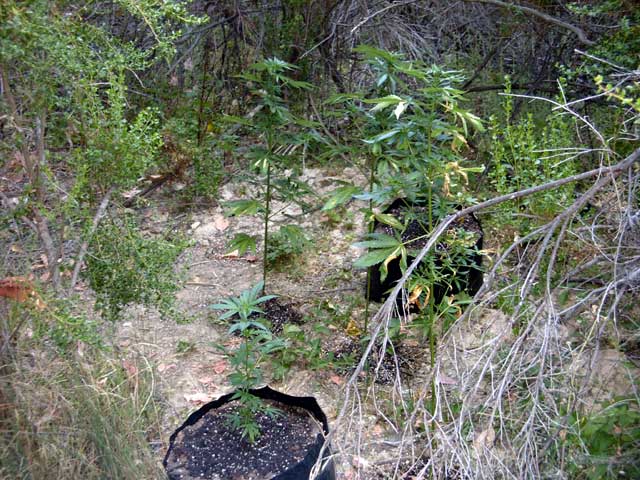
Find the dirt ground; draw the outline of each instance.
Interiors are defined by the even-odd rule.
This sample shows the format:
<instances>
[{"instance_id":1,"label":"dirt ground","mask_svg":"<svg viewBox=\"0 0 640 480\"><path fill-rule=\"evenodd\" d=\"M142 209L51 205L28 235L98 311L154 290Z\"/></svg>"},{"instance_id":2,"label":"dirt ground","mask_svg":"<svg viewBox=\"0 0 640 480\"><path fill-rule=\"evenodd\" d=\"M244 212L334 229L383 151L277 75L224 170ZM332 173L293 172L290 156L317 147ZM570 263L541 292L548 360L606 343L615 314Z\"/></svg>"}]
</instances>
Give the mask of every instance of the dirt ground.
<instances>
[{"instance_id":1,"label":"dirt ground","mask_svg":"<svg viewBox=\"0 0 640 480\"><path fill-rule=\"evenodd\" d=\"M157 365L157 379L160 395L165 404L162 436L165 444L158 452L163 454L170 435L198 405L232 391L228 381L229 366L224 356L216 347L223 344L231 345L238 340L227 335L228 325L217 321L217 313L209 307L224 298L236 295L260 281L262 273L261 248L259 244L257 255L250 253L241 256L227 255L227 243L237 232L260 236L263 226L260 216L226 217L221 206L217 205L194 212L183 222L187 227L185 234L193 243L181 257L177 270L187 281L177 295L177 308L189 320L183 323L159 318L158 312L140 307L130 308L116 330L116 342L122 348L139 352ZM364 288L365 272L352 270L352 262L362 253L350 245L364 232L363 219L358 210L362 206L351 203L342 221L332 222L319 210L305 215L295 206L275 205L274 211L282 211L274 220L271 228L274 232L280 224L293 223L302 226L312 241L312 247L298 264L279 272L270 272L267 281L267 293L278 295L283 302L293 304L306 319L305 329L310 330L313 322L313 309L321 302L340 304L345 295L360 295ZM283 382L270 382L270 386L287 394L315 397L331 421L337 416L341 398L341 383L331 371L306 371L293 368ZM310 169L305 172L305 179L321 194L334 188L336 179L319 170ZM154 208L153 213L144 216L143 228L151 232L160 232L171 224L171 214ZM243 186L230 183L221 188L222 201L243 198L237 192ZM340 178L365 182L358 172L347 169ZM189 344L189 351L182 352L179 346ZM363 313L358 309L353 315L361 317ZM344 332L336 331L336 336L347 336Z\"/></svg>"},{"instance_id":2,"label":"dirt ground","mask_svg":"<svg viewBox=\"0 0 640 480\"><path fill-rule=\"evenodd\" d=\"M262 273L262 250L240 256L228 254L227 243L237 232L261 236L263 225L260 216L226 217L220 204L180 215L181 229L192 244L182 255L175 270L186 279L177 296L177 308L188 321L161 320L157 312L140 307L130 308L124 318L116 327L116 343L125 351L139 352L157 366L156 380L164 414L158 457L160 461L168 445L169 435L200 405L231 391L227 378L230 368L225 357L217 347L221 345L232 346L239 341L227 334L228 324L219 321L210 306L224 298L236 295L260 281ZM321 309L325 315L342 315L340 326L328 325L333 333L323 338L329 351L349 338L349 332L345 325L350 320L361 326L363 320L365 272L352 268L353 262L362 252L351 245L364 234L364 221L359 209L365 206L353 201L337 220L328 218L320 209L304 214L296 206L275 204L273 209L279 213L271 226L271 232L284 224L298 224L312 240L310 250L294 265L268 273L267 293L279 295L282 301L294 305L305 319L304 328L309 335ZM269 382L270 387L292 395L314 396L327 415L330 425L336 420L343 401L343 389L348 373L328 369L311 371L293 367L284 380ZM489 338L510 343L511 329L508 317L496 310L484 309L459 332L457 362L473 364L480 346ZM394 439L375 416L365 412L361 421L368 422L370 434L377 437L379 447L358 452L358 457L338 458L339 478L353 478L353 467L359 462L370 464L393 464L393 449L384 446L393 445ZM177 223L172 210L171 192L163 192L148 212L142 212L144 229L152 233L159 233ZM338 179L364 184L366 179L354 169L347 169L337 177L318 169L307 169L303 178L322 196L334 188ZM221 188L221 202L243 198L246 186L230 182ZM446 381L455 379L461 363L444 371ZM571 328L563 327L562 337L565 342L572 334ZM639 372L621 371L618 376L628 378ZM429 375L423 367L413 367L418 375ZM384 474L373 474L358 478L385 478ZM607 386L603 391L621 390ZM427 351L413 344L414 350ZM616 377L607 370L608 379ZM604 355L605 360L611 360L611 355Z\"/></svg>"}]
</instances>

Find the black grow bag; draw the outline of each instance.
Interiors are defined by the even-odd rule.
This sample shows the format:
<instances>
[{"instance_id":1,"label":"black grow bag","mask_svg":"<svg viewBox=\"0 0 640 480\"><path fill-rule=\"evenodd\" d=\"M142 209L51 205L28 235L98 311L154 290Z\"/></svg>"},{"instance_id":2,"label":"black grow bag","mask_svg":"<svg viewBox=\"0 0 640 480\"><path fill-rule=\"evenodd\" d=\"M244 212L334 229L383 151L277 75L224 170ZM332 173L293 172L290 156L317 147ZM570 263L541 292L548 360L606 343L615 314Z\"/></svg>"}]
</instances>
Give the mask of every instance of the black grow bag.
<instances>
[{"instance_id":1,"label":"black grow bag","mask_svg":"<svg viewBox=\"0 0 640 480\"><path fill-rule=\"evenodd\" d=\"M266 386L260 389L250 390L251 394L262 399L275 401L285 405L301 408L309 412L312 416L322 427L324 435L318 434L314 442L308 450L306 455L301 461L276 475L271 480L304 480L308 479L311 471L318 458L325 440L324 436L329 433L327 418L314 397L297 397L284 394ZM231 401L235 393L232 392L204 405L198 410L192 413L182 425L171 435L168 449L163 461L165 469L179 433L186 428L195 424L210 411L221 407ZM323 465L319 474L315 477L319 480L336 480L335 466L328 445L323 452ZM180 474L173 475L168 471L168 479L177 480L181 478Z\"/></svg>"},{"instance_id":2,"label":"black grow bag","mask_svg":"<svg viewBox=\"0 0 640 480\"><path fill-rule=\"evenodd\" d=\"M475 244L475 252L466 259L467 265L461 266L456 275L457 281L449 284L436 283L433 287L433 298L437 306L445 296L454 295L463 291L474 297L483 284L482 256L479 252L483 247L483 231L479 221L473 214L462 218L471 231L475 231L479 235ZM388 273L383 282L381 278L380 263L369 268L370 284L370 290L369 299L375 302L383 302L387 298L390 291L402 276L400 265L400 259L396 258L387 265ZM411 202L402 198L396 200L384 210L384 213L391 213L401 211L407 211L413 208L426 208L421 204ZM412 232L408 236L403 235L403 241L411 240L427 233L414 221ZM407 259L407 265L411 264L416 258L409 255ZM377 220L374 224L374 231L378 230L381 225ZM441 261L436 257L436 265L442 265ZM398 304L401 304L401 295L398 295ZM442 249L443 245L438 245L436 249ZM433 255L432 251L426 255ZM434 219L436 224L439 219Z\"/></svg>"}]
</instances>

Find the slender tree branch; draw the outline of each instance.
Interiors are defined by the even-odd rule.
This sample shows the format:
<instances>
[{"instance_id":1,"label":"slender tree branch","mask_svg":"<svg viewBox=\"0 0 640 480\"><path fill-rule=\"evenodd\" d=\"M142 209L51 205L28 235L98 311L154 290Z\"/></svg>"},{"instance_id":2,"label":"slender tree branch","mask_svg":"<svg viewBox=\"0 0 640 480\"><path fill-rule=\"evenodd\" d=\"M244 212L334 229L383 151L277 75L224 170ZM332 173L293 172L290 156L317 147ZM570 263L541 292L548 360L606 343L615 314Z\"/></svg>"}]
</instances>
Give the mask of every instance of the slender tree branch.
<instances>
[{"instance_id":1,"label":"slender tree branch","mask_svg":"<svg viewBox=\"0 0 640 480\"><path fill-rule=\"evenodd\" d=\"M590 46L594 45L596 43L590 40L583 30L571 24L552 16L530 7L525 6L512 3L508 3L500 0L466 0L464 1L479 3L490 4L506 8L519 10L537 17L545 21L573 32L583 44Z\"/></svg>"},{"instance_id":2,"label":"slender tree branch","mask_svg":"<svg viewBox=\"0 0 640 480\"><path fill-rule=\"evenodd\" d=\"M108 206L114 189L110 188L103 198L93 218L91 228L86 238L82 243L75 260L74 268L69 287L69 292L71 293L77 282L82 265L87 252L90 240L98 226L99 223L106 211Z\"/></svg>"},{"instance_id":3,"label":"slender tree branch","mask_svg":"<svg viewBox=\"0 0 640 480\"><path fill-rule=\"evenodd\" d=\"M511 87L512 90L528 90L540 91L550 93L557 93L558 89L553 87L547 87L543 86L538 83L524 83L522 84L512 84ZM466 88L462 88L465 92L470 93L482 92L500 90L505 90L505 84L497 84L495 85L482 85Z\"/></svg>"},{"instance_id":4,"label":"slender tree branch","mask_svg":"<svg viewBox=\"0 0 640 480\"><path fill-rule=\"evenodd\" d=\"M495 45L476 68L474 72L464 84L461 88L461 90L467 91L475 79L479 76L482 71L504 45L506 38L501 38L499 42Z\"/></svg>"}]
</instances>

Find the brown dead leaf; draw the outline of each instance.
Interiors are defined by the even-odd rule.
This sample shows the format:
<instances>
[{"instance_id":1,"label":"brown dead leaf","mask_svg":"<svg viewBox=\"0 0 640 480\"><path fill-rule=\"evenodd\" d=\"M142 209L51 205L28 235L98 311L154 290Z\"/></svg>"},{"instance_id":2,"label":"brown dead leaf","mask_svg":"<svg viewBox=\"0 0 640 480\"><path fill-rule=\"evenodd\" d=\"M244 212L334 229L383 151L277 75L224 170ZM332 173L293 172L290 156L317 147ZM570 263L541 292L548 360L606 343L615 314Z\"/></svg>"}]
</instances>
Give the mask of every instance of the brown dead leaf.
<instances>
[{"instance_id":1,"label":"brown dead leaf","mask_svg":"<svg viewBox=\"0 0 640 480\"><path fill-rule=\"evenodd\" d=\"M184 394L184 398L189 402L197 404L203 404L213 400L213 395L201 392L200 392L196 393L190 394Z\"/></svg>"},{"instance_id":2,"label":"brown dead leaf","mask_svg":"<svg viewBox=\"0 0 640 480\"><path fill-rule=\"evenodd\" d=\"M122 365L124 369L125 369L127 373L129 378L133 378L137 376L138 374L138 370L136 366L131 362L127 360L123 360Z\"/></svg>"},{"instance_id":3,"label":"brown dead leaf","mask_svg":"<svg viewBox=\"0 0 640 480\"><path fill-rule=\"evenodd\" d=\"M36 308L40 310L44 309L46 305L35 290L30 279L23 277L7 277L0 280L0 297L10 298L21 303L29 301L32 301Z\"/></svg>"},{"instance_id":4,"label":"brown dead leaf","mask_svg":"<svg viewBox=\"0 0 640 480\"><path fill-rule=\"evenodd\" d=\"M457 385L457 381L454 379L443 374L439 374L438 376L438 380L440 384L447 385Z\"/></svg>"},{"instance_id":5,"label":"brown dead leaf","mask_svg":"<svg viewBox=\"0 0 640 480\"><path fill-rule=\"evenodd\" d=\"M338 375L331 375L329 378L330 381L339 386L342 386L344 383L344 378L343 378Z\"/></svg>"},{"instance_id":6,"label":"brown dead leaf","mask_svg":"<svg viewBox=\"0 0 640 480\"><path fill-rule=\"evenodd\" d=\"M13 155L13 157L8 165L10 169L16 169L20 167L24 167L25 163L25 161L24 157L20 151L15 151Z\"/></svg>"},{"instance_id":7,"label":"brown dead leaf","mask_svg":"<svg viewBox=\"0 0 640 480\"><path fill-rule=\"evenodd\" d=\"M220 214L215 214L214 217L214 226L215 226L217 230L222 231L226 230L228 227L230 223L228 219L222 215Z\"/></svg>"},{"instance_id":8,"label":"brown dead leaf","mask_svg":"<svg viewBox=\"0 0 640 480\"><path fill-rule=\"evenodd\" d=\"M242 343L243 343L243 339L235 336L230 338L222 344L225 347L232 350L236 348Z\"/></svg>"},{"instance_id":9,"label":"brown dead leaf","mask_svg":"<svg viewBox=\"0 0 640 480\"><path fill-rule=\"evenodd\" d=\"M13 299L20 302L26 301L33 292L33 288L30 281L23 277L7 277L0 280L0 296Z\"/></svg>"},{"instance_id":10,"label":"brown dead leaf","mask_svg":"<svg viewBox=\"0 0 640 480\"><path fill-rule=\"evenodd\" d=\"M121 194L124 199L131 199L135 197L142 192L142 190L136 187L124 192Z\"/></svg>"},{"instance_id":11,"label":"brown dead leaf","mask_svg":"<svg viewBox=\"0 0 640 480\"><path fill-rule=\"evenodd\" d=\"M49 281L50 277L50 273L49 271L45 271L39 278L40 282L45 283Z\"/></svg>"},{"instance_id":12,"label":"brown dead leaf","mask_svg":"<svg viewBox=\"0 0 640 480\"><path fill-rule=\"evenodd\" d=\"M474 447L476 450L480 450L486 448L488 449L492 447L495 441L495 431L490 427L477 434L473 442Z\"/></svg>"},{"instance_id":13,"label":"brown dead leaf","mask_svg":"<svg viewBox=\"0 0 640 480\"><path fill-rule=\"evenodd\" d=\"M13 253L24 253L24 250L20 245L14 244L12 246L11 244L10 251Z\"/></svg>"},{"instance_id":14,"label":"brown dead leaf","mask_svg":"<svg viewBox=\"0 0 640 480\"><path fill-rule=\"evenodd\" d=\"M221 256L224 258L238 258L239 256L239 250L236 249L236 250L230 252L223 255Z\"/></svg>"},{"instance_id":15,"label":"brown dead leaf","mask_svg":"<svg viewBox=\"0 0 640 480\"><path fill-rule=\"evenodd\" d=\"M221 360L215 363L214 363L212 367L214 372L217 374L221 374L225 372L227 370L228 366L228 362L225 360Z\"/></svg>"},{"instance_id":16,"label":"brown dead leaf","mask_svg":"<svg viewBox=\"0 0 640 480\"><path fill-rule=\"evenodd\" d=\"M420 347L423 343L414 338L408 338L403 340L403 345L407 347L414 348Z\"/></svg>"},{"instance_id":17,"label":"brown dead leaf","mask_svg":"<svg viewBox=\"0 0 640 480\"><path fill-rule=\"evenodd\" d=\"M247 255L243 258L245 258L245 260L252 263L257 261L258 259L258 257L254 255Z\"/></svg>"},{"instance_id":18,"label":"brown dead leaf","mask_svg":"<svg viewBox=\"0 0 640 480\"><path fill-rule=\"evenodd\" d=\"M160 363L157 368L157 369L159 373L163 373L177 367L176 364L169 364L169 365L162 363Z\"/></svg>"}]
</instances>

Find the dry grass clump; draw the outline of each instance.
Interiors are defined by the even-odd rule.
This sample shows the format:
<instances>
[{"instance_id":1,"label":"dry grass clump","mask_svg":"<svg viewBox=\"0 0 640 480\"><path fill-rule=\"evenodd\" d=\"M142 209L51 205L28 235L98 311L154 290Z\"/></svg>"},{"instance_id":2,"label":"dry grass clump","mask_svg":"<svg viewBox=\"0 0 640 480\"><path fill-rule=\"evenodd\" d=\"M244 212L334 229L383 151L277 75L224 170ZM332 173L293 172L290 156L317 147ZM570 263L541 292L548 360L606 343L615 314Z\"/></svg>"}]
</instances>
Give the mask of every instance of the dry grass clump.
<instances>
[{"instance_id":1,"label":"dry grass clump","mask_svg":"<svg viewBox=\"0 0 640 480\"><path fill-rule=\"evenodd\" d=\"M154 382L152 369L144 358L121 357L115 352L77 344L73 350L62 353L44 341L29 335L26 329L22 336L10 344L4 344L0 358L0 478L58 479L144 479L163 478L163 472L149 445L157 438L158 412L153 398ZM27 312L8 312L8 308L2 308L10 320L5 326L17 323L17 317Z\"/></svg>"}]
</instances>

